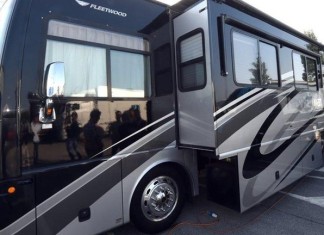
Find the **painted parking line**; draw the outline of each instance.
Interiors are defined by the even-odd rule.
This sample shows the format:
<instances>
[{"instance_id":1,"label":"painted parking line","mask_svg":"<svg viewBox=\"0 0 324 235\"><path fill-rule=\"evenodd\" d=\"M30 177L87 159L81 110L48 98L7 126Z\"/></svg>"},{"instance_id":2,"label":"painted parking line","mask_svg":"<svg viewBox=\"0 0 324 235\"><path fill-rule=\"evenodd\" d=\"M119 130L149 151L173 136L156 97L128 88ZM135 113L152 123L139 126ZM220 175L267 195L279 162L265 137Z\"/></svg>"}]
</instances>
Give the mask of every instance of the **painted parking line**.
<instances>
[{"instance_id":1,"label":"painted parking line","mask_svg":"<svg viewBox=\"0 0 324 235\"><path fill-rule=\"evenodd\" d=\"M319 206L323 208L324 208L324 196L320 197L308 197L297 195L298 194L289 193L281 191L281 193L285 194L292 197L309 203L315 205Z\"/></svg>"}]
</instances>

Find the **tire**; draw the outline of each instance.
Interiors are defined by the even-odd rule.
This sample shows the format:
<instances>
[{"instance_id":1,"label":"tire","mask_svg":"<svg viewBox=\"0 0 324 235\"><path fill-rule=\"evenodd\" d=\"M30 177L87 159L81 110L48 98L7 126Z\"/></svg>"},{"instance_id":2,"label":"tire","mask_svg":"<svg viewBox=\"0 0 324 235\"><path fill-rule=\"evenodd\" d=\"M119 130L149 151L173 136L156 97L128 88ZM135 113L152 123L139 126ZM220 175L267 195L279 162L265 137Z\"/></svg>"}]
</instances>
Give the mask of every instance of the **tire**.
<instances>
[{"instance_id":1,"label":"tire","mask_svg":"<svg viewBox=\"0 0 324 235\"><path fill-rule=\"evenodd\" d=\"M180 213L183 206L185 197L184 188L184 180L180 173L176 168L164 165L156 167L145 175L140 182L137 187L132 198L130 210L130 217L135 226L141 231L147 233L155 233L160 232L170 227L175 221Z\"/></svg>"}]
</instances>

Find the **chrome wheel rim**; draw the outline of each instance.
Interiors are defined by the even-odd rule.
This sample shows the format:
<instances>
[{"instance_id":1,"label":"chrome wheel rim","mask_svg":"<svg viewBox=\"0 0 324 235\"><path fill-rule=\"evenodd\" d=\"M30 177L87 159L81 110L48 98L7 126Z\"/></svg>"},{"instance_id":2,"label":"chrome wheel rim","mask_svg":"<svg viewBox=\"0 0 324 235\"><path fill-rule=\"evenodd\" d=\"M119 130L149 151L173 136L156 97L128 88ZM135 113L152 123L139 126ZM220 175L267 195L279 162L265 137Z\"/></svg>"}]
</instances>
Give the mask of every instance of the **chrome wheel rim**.
<instances>
[{"instance_id":1,"label":"chrome wheel rim","mask_svg":"<svg viewBox=\"0 0 324 235\"><path fill-rule=\"evenodd\" d=\"M152 180L147 186L144 191L142 195L141 206L143 213L148 220L156 222L160 221L168 217L172 213L176 206L178 202L178 187L176 183L172 178L165 176L161 176Z\"/></svg>"}]
</instances>

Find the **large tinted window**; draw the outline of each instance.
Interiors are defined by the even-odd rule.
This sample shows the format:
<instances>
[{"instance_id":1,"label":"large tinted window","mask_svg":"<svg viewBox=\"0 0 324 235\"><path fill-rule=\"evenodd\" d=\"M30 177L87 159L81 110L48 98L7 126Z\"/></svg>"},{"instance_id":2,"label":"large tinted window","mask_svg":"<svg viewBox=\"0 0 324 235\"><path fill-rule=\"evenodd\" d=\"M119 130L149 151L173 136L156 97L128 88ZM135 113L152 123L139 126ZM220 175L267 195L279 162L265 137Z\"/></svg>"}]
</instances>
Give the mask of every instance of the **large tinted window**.
<instances>
[{"instance_id":1,"label":"large tinted window","mask_svg":"<svg viewBox=\"0 0 324 235\"><path fill-rule=\"evenodd\" d=\"M65 70L65 81L63 87L59 92L55 91L56 94L69 97L99 97L126 98L143 98L150 95L150 70L149 57L146 53L150 50L148 41L141 38L92 28L53 20L49 24L48 33L51 39L47 40L45 67L52 62L64 62Z\"/></svg>"},{"instance_id":2,"label":"large tinted window","mask_svg":"<svg viewBox=\"0 0 324 235\"><path fill-rule=\"evenodd\" d=\"M70 43L48 40L46 52L46 60L45 64L49 64L58 61L64 62L65 68L65 80L64 89L58 92L54 91L59 95L77 97L87 97L85 96L103 97L107 97L107 82L106 59L106 49L101 48Z\"/></svg>"},{"instance_id":3,"label":"large tinted window","mask_svg":"<svg viewBox=\"0 0 324 235\"><path fill-rule=\"evenodd\" d=\"M5 1L0 1L0 63L2 60L2 58L5 41L8 28L12 12L16 1L14 0L9 0Z\"/></svg>"},{"instance_id":4,"label":"large tinted window","mask_svg":"<svg viewBox=\"0 0 324 235\"><path fill-rule=\"evenodd\" d=\"M265 43L255 38L234 31L233 36L234 66L236 82L240 84L274 86L278 86L278 71L277 58L276 47L272 45Z\"/></svg>"},{"instance_id":5,"label":"large tinted window","mask_svg":"<svg viewBox=\"0 0 324 235\"><path fill-rule=\"evenodd\" d=\"M110 52L111 70L111 77L112 93L112 97L145 97L145 81L149 81L149 71L146 70L149 68L149 62L148 57L140 54L118 51L113 50Z\"/></svg>"}]
</instances>

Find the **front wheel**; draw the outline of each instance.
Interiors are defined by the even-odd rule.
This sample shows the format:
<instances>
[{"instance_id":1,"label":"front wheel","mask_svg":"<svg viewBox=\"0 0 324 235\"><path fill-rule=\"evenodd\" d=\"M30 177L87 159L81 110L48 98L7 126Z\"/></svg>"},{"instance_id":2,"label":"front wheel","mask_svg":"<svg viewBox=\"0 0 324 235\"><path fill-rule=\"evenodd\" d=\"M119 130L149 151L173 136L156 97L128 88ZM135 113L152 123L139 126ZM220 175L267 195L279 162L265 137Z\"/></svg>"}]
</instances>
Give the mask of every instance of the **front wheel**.
<instances>
[{"instance_id":1,"label":"front wheel","mask_svg":"<svg viewBox=\"0 0 324 235\"><path fill-rule=\"evenodd\" d=\"M134 193L131 204L130 211L131 220L139 230L148 233L156 233L164 230L170 227L175 221L182 209L184 201L184 184L182 176L179 173L174 167L162 166L158 166L145 175L137 187Z\"/></svg>"}]
</instances>

